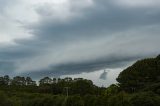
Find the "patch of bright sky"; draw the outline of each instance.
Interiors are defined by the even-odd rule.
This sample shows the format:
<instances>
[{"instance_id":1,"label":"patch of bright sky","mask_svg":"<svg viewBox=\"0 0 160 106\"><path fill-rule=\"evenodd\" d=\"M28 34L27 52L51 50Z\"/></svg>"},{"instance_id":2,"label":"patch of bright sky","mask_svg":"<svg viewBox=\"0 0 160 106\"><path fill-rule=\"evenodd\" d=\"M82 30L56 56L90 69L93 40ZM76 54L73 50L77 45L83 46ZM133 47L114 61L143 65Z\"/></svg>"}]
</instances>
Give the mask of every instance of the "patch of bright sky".
<instances>
[{"instance_id":1,"label":"patch of bright sky","mask_svg":"<svg viewBox=\"0 0 160 106\"><path fill-rule=\"evenodd\" d=\"M117 83L116 79L121 71L124 69L120 68L116 68L114 69L105 69L107 72L108 70L106 77L106 79L104 80L99 78L104 71L104 70L100 70L88 73L84 73L72 75L64 75L60 77L63 78L68 77L75 78L81 78L88 79L92 80L95 85L102 87L103 85L103 87L107 87L111 85L112 84L116 84Z\"/></svg>"}]
</instances>

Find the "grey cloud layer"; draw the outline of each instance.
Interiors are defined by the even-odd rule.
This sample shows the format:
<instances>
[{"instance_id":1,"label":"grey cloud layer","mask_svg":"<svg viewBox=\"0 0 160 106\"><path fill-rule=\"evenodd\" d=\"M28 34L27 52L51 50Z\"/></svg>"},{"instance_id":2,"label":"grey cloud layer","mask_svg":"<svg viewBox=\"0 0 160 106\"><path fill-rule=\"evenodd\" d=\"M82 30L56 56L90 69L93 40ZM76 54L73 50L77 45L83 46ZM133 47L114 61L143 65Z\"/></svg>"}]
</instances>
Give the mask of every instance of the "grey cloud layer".
<instances>
[{"instance_id":1,"label":"grey cloud layer","mask_svg":"<svg viewBox=\"0 0 160 106\"><path fill-rule=\"evenodd\" d=\"M30 34L34 36L29 39L20 39L14 40L17 45L5 46L0 47L0 52L1 72L5 74L4 70L8 70L7 72L11 74L30 74L36 77L50 74L57 75L69 74L94 71L108 67L114 68L117 67L122 67L129 64L134 61L141 58L158 55L160 52L158 45L160 45L159 41L160 39L160 11L156 10L160 7L160 3L155 0L152 0L152 5L147 4L142 0L137 6L133 5L138 1L133 2L133 3L126 0L120 0L124 2L118 3L114 1L116 0L111 1L99 0L94 0L92 5L86 6L85 5L85 9L82 2L77 10L73 2L72 7L74 9L69 9L71 17L64 20L57 20L52 9L45 5L39 7L34 11L38 12L40 20L35 23L30 24L26 24L24 28L27 30L31 30ZM11 64L9 69L8 66L9 64ZM66 14L61 13L62 16ZM72 1L69 0L68 4ZM48 16L46 18L46 12ZM81 15L76 15L79 13Z\"/></svg>"}]
</instances>

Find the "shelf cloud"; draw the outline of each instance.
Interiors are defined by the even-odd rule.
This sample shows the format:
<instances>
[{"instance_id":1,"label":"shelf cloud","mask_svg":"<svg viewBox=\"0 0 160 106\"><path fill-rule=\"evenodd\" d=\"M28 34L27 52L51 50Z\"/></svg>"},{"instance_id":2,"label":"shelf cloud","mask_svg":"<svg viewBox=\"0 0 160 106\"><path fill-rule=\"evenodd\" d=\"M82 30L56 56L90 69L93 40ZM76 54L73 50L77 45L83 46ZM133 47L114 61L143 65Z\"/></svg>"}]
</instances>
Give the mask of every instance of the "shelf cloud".
<instances>
[{"instance_id":1,"label":"shelf cloud","mask_svg":"<svg viewBox=\"0 0 160 106\"><path fill-rule=\"evenodd\" d=\"M12 1L6 0L1 0L0 3L0 74L4 74L15 75L19 74L26 75L30 74L34 77L45 75L55 74L59 75L80 73L83 72L91 72L93 71L108 68L117 68L126 66L138 59L158 55L160 51L159 47L160 43L160 10L159 12L160 2L157 0L133 0L135 1L127 0L77 0L35 0L37 1L29 0L16 0Z\"/></svg>"}]
</instances>

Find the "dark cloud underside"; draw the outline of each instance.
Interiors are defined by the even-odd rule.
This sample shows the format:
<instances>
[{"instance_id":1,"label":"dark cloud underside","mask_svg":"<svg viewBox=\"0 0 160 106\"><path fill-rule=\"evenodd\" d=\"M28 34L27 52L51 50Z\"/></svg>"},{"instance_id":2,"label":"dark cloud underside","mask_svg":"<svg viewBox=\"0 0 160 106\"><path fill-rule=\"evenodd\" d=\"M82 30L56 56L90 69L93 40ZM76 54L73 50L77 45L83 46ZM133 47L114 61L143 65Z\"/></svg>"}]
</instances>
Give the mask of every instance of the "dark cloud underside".
<instances>
[{"instance_id":1,"label":"dark cloud underside","mask_svg":"<svg viewBox=\"0 0 160 106\"><path fill-rule=\"evenodd\" d=\"M131 63L135 60L151 56L155 56L159 54L160 50L158 46L160 44L159 39L160 41L160 13L159 9L160 3L155 0L149 2L139 1L136 0L132 2L121 0L123 2L115 2L115 0L110 1L102 0L83 0L77 4L77 0L71 4L72 0L68 0L67 3L63 5L59 4L54 4L54 7L50 2L39 4L41 3L34 4L30 1L20 1L24 6L33 7L34 5L33 11L25 18L21 16L17 16L16 12L29 13L22 9L24 11L12 10L8 11L7 5L11 5L6 2L9 0L1 0L0 5L4 4L4 6L0 7L0 24L2 24L2 20L9 21L19 29L15 29L14 34L15 38L10 37L13 34L11 25L6 26L5 31L0 30L0 37L4 39L4 40L1 39L2 44L0 47L0 74L15 74L30 75L34 77L44 76L49 75L55 75L74 74L84 72L91 72L97 70L108 68L116 68L125 66ZM14 8L23 8L15 4ZM11 39L12 44L8 44L8 39ZM17 4L19 4L20 0L16 0ZM14 15L15 13L16 19L12 18ZM32 23L32 19L37 20ZM4 18L8 16L12 16L9 18ZM27 33L27 34L24 38L23 35ZM26 22L27 18L30 21ZM6 39L4 35L8 36ZM29 35L33 36L25 37ZM9 30L7 33L7 28ZM136 5L134 4L139 3ZM6 43L2 42L5 41Z\"/></svg>"}]
</instances>

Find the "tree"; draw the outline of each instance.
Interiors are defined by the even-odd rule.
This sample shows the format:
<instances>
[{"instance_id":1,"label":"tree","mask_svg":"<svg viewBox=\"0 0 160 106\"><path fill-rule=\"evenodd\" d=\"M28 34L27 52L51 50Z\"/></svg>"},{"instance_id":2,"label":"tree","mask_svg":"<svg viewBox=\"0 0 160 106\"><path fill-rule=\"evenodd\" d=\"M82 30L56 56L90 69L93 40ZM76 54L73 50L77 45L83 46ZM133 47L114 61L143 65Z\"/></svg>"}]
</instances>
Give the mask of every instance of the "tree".
<instances>
[{"instance_id":1,"label":"tree","mask_svg":"<svg viewBox=\"0 0 160 106\"><path fill-rule=\"evenodd\" d=\"M134 92L140 89L142 89L154 83L158 83L160 80L160 60L158 55L156 58L143 59L143 60L138 61L134 64L126 69L120 73L117 79L117 80L120 84L120 87L124 89L126 91L130 92Z\"/></svg>"},{"instance_id":2,"label":"tree","mask_svg":"<svg viewBox=\"0 0 160 106\"><path fill-rule=\"evenodd\" d=\"M57 79L55 78L53 78L53 83L57 83Z\"/></svg>"},{"instance_id":3,"label":"tree","mask_svg":"<svg viewBox=\"0 0 160 106\"><path fill-rule=\"evenodd\" d=\"M30 78L31 77L26 77L26 85L31 86L35 86L36 84L37 83Z\"/></svg>"},{"instance_id":4,"label":"tree","mask_svg":"<svg viewBox=\"0 0 160 106\"><path fill-rule=\"evenodd\" d=\"M119 93L120 89L118 85L113 84L109 86L105 91L105 95L110 96L117 95L115 94Z\"/></svg>"},{"instance_id":5,"label":"tree","mask_svg":"<svg viewBox=\"0 0 160 106\"><path fill-rule=\"evenodd\" d=\"M71 93L76 94L84 95L89 94L94 94L95 89L93 88L95 88L92 81L88 80L80 79L82 80L78 80L74 81L71 85L71 89L70 87L71 91Z\"/></svg>"},{"instance_id":6,"label":"tree","mask_svg":"<svg viewBox=\"0 0 160 106\"><path fill-rule=\"evenodd\" d=\"M64 80L67 82L71 82L72 80L72 78L68 77L67 76Z\"/></svg>"},{"instance_id":7,"label":"tree","mask_svg":"<svg viewBox=\"0 0 160 106\"><path fill-rule=\"evenodd\" d=\"M52 79L48 77L44 77L42 80L41 78L39 82L40 84L41 85L48 84L52 84Z\"/></svg>"},{"instance_id":8,"label":"tree","mask_svg":"<svg viewBox=\"0 0 160 106\"><path fill-rule=\"evenodd\" d=\"M160 97L152 92L142 92L140 93L134 94L131 98L131 100L130 101L133 106L160 106Z\"/></svg>"},{"instance_id":9,"label":"tree","mask_svg":"<svg viewBox=\"0 0 160 106\"><path fill-rule=\"evenodd\" d=\"M108 106L132 106L129 100L129 98L128 94L125 93L125 92L121 92L116 95L112 96L108 99Z\"/></svg>"},{"instance_id":10,"label":"tree","mask_svg":"<svg viewBox=\"0 0 160 106\"><path fill-rule=\"evenodd\" d=\"M1 87L3 85L5 85L4 78L2 77L0 77L0 83Z\"/></svg>"},{"instance_id":11,"label":"tree","mask_svg":"<svg viewBox=\"0 0 160 106\"><path fill-rule=\"evenodd\" d=\"M4 76L4 81L5 85L9 85L10 83L10 77L7 75Z\"/></svg>"},{"instance_id":12,"label":"tree","mask_svg":"<svg viewBox=\"0 0 160 106\"><path fill-rule=\"evenodd\" d=\"M11 85L15 85L22 86L26 85L26 82L25 77L17 76L16 77L15 76L11 82Z\"/></svg>"}]
</instances>

